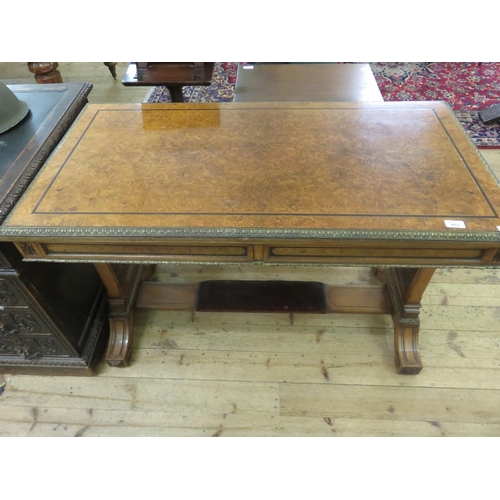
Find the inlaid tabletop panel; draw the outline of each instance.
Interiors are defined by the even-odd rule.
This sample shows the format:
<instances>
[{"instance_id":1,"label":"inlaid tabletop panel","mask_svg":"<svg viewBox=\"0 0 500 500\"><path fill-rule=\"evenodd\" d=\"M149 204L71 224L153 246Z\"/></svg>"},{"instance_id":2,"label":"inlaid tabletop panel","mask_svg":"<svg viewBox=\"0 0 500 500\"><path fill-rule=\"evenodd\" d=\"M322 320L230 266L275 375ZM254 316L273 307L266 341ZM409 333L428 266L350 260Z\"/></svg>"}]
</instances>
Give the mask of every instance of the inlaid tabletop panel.
<instances>
[{"instance_id":1,"label":"inlaid tabletop panel","mask_svg":"<svg viewBox=\"0 0 500 500\"><path fill-rule=\"evenodd\" d=\"M33 183L4 225L3 234L29 235L33 229L51 234L80 234L91 227L96 235L101 227L107 235L118 234L173 234L181 228L184 235L204 229L244 235L247 230L261 230L272 236L284 229L327 232L368 230L409 232L434 231L441 233L478 232L498 238L500 190L497 182L445 103L433 102L384 102L378 103L297 103L157 104L89 105ZM445 220L462 220L464 228L447 228Z\"/></svg>"}]
</instances>

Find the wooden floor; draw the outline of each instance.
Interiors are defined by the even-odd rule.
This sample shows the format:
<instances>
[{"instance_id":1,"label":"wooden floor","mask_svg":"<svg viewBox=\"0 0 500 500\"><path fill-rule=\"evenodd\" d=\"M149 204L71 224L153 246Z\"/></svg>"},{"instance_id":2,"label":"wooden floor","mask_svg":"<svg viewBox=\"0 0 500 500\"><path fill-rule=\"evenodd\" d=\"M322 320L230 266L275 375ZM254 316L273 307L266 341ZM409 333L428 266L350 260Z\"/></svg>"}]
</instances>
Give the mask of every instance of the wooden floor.
<instances>
[{"instance_id":1,"label":"wooden floor","mask_svg":"<svg viewBox=\"0 0 500 500\"><path fill-rule=\"evenodd\" d=\"M122 370L102 364L93 378L0 375L0 385L5 384L0 400L0 436L500 436L500 270L468 270L446 269L437 271L424 297L420 343L424 368L418 376L396 375L391 317L374 315L238 314L174 312L136 312L136 329L131 366ZM157 265L155 280L182 283L212 279L286 279L320 281L333 284L375 284L369 268L333 268L317 266L209 266ZM101 63L66 63L59 66L65 81L92 81L91 102L141 102L149 89L124 87L120 81L127 64L119 62L116 82ZM0 79L7 83L30 83L34 80L23 63L0 63ZM500 175L500 150L487 150L482 153L495 171Z\"/></svg>"}]
</instances>

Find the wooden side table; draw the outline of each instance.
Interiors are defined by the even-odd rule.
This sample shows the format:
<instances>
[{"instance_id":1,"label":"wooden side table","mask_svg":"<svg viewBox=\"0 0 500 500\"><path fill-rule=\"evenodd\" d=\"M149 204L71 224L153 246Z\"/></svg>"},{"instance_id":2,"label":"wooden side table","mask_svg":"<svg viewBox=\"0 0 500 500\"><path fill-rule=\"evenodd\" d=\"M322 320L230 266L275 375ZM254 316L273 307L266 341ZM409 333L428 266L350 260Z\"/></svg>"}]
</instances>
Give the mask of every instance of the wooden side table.
<instances>
[{"instance_id":1,"label":"wooden side table","mask_svg":"<svg viewBox=\"0 0 500 500\"><path fill-rule=\"evenodd\" d=\"M123 85L128 86L164 86L168 89L172 102L184 102L182 90L183 86L209 86L212 80L214 63L146 63L136 62L130 64L122 81Z\"/></svg>"},{"instance_id":2,"label":"wooden side table","mask_svg":"<svg viewBox=\"0 0 500 500\"><path fill-rule=\"evenodd\" d=\"M91 264L63 265L35 262L23 262L21 255L12 243L4 242L0 244L0 372L15 373L60 374L90 374L102 353L107 337L108 327L104 320L106 312L106 294L96 270ZM18 98L29 104L30 111L24 120L0 136L0 224L4 221L39 170L87 103L87 97L92 87L88 82L67 84L29 85L8 85Z\"/></svg>"},{"instance_id":3,"label":"wooden side table","mask_svg":"<svg viewBox=\"0 0 500 500\"><path fill-rule=\"evenodd\" d=\"M234 98L234 102L282 102L286 101L303 102L357 102L384 101L369 64L312 64L308 63L276 64L263 64L239 65Z\"/></svg>"}]
</instances>

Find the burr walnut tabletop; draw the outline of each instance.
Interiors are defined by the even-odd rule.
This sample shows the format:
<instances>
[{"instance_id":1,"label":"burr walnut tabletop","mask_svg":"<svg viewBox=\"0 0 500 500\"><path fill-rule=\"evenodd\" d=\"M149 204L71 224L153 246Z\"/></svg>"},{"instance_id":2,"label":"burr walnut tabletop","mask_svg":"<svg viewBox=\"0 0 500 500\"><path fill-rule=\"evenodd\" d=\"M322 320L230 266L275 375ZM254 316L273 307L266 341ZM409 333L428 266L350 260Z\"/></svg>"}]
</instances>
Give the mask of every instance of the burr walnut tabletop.
<instances>
[{"instance_id":1,"label":"burr walnut tabletop","mask_svg":"<svg viewBox=\"0 0 500 500\"><path fill-rule=\"evenodd\" d=\"M141 277L140 265L161 262L312 263L374 266L382 284L379 292L363 290L327 290L331 312L388 312L393 315L398 372L418 373L421 368L418 346L420 300L436 266L491 266L499 264L500 234L500 187L445 102L397 102L344 103L273 103L89 105L2 226L0 238L15 241L26 259L94 262L109 292L112 333L107 360L114 365L126 364L130 350L131 313ZM142 287L137 303L146 308L158 303L158 292ZM178 290L186 307L192 307L196 291ZM171 297L172 289L159 296Z\"/></svg>"}]
</instances>

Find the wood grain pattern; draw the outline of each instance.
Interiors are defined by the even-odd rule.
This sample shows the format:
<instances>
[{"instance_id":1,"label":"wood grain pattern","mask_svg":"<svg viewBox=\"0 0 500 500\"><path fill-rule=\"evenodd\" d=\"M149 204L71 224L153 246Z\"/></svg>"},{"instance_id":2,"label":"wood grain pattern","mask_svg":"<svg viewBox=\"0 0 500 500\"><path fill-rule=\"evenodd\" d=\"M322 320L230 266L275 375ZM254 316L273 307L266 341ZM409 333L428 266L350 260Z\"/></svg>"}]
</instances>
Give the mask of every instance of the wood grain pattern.
<instances>
[{"instance_id":1,"label":"wood grain pattern","mask_svg":"<svg viewBox=\"0 0 500 500\"><path fill-rule=\"evenodd\" d=\"M51 227L149 227L312 228L455 231L444 228L444 219L465 218L468 230L493 232L500 223L495 206L500 206L500 189L444 103L241 104L137 105L90 105L63 145L46 167L26 198L7 223L7 227L26 226Z\"/></svg>"},{"instance_id":2,"label":"wood grain pattern","mask_svg":"<svg viewBox=\"0 0 500 500\"><path fill-rule=\"evenodd\" d=\"M135 305L135 309L144 309L155 310L159 309L166 310L185 310L194 311L195 308L198 286L197 284L175 285L169 285L165 283L144 282L139 291Z\"/></svg>"},{"instance_id":3,"label":"wood grain pattern","mask_svg":"<svg viewBox=\"0 0 500 500\"><path fill-rule=\"evenodd\" d=\"M494 398L495 402L491 405L484 400L484 396L480 390L468 391L463 391L463 397L457 397L457 394L444 389L415 388L407 393L410 397L403 402L399 395L404 389L396 387L386 388L375 390L363 387L316 386L312 391L310 385L290 384L283 387L280 396L280 411L283 415L322 416L332 411L332 404L335 400L342 401L329 416L333 418L362 418L365 406L370 407L375 417L383 419L393 419L398 412L398 417L406 418L410 414L420 420L424 417L431 421L452 420L464 418L471 423L483 422L498 424L498 412L500 408L500 399Z\"/></svg>"},{"instance_id":4,"label":"wood grain pattern","mask_svg":"<svg viewBox=\"0 0 500 500\"><path fill-rule=\"evenodd\" d=\"M500 436L500 424L424 420L402 419L395 420L385 419L315 417L291 416L229 413L211 414L194 414L172 413L160 411L133 411L93 409L73 409L53 407L40 407L34 424L32 407L8 407L0 410L0 421L2 429L2 436L14 437L18 436L85 437L153 437L157 436L198 437L275 437L283 436L338 437L357 436L361 437L378 436L427 436L431 437L454 436Z\"/></svg>"}]
</instances>

